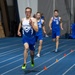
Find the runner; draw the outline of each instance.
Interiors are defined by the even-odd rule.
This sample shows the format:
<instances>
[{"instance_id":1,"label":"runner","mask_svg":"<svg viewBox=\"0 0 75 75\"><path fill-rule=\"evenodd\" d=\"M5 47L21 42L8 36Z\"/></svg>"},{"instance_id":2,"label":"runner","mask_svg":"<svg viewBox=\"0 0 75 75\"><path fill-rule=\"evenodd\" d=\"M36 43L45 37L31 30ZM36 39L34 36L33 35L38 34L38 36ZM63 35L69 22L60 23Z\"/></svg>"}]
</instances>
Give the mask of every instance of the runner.
<instances>
[{"instance_id":1,"label":"runner","mask_svg":"<svg viewBox=\"0 0 75 75\"><path fill-rule=\"evenodd\" d=\"M55 52L58 52L59 41L60 35L60 27L62 31L63 29L62 24L62 20L60 16L59 18L59 14L58 10L54 10L54 16L50 19L49 26L51 31L52 29L52 37L53 41L56 41L56 47Z\"/></svg>"},{"instance_id":2,"label":"runner","mask_svg":"<svg viewBox=\"0 0 75 75\"><path fill-rule=\"evenodd\" d=\"M37 32L38 31L38 27L36 19L35 20L32 16L31 18L32 9L29 7L28 6L25 10L25 13L26 17L22 19L19 25L18 31L18 35L21 36L20 28L21 29L22 27L22 34L23 34L22 38L24 46L24 63L22 67L22 69L26 69L26 62L28 55L28 49L30 49L31 61L31 65L33 68L34 64L34 50L35 52L34 46L36 41L35 36L35 30Z\"/></svg>"},{"instance_id":3,"label":"runner","mask_svg":"<svg viewBox=\"0 0 75 75\"><path fill-rule=\"evenodd\" d=\"M36 18L38 25L38 32L36 32L36 41L38 38L39 42L38 52L37 56L40 57L41 49L42 49L43 37L43 32L45 32L44 29L44 21L45 20L41 19L41 13L39 12L36 13Z\"/></svg>"}]
</instances>

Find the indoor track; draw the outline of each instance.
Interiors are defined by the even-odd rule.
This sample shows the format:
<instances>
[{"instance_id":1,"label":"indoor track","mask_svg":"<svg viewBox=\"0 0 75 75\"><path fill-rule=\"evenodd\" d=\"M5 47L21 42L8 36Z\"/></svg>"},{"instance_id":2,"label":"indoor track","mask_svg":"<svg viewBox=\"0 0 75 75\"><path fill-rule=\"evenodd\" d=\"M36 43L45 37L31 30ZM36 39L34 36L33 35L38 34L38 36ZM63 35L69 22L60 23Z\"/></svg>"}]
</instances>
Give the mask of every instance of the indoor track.
<instances>
[{"instance_id":1,"label":"indoor track","mask_svg":"<svg viewBox=\"0 0 75 75\"><path fill-rule=\"evenodd\" d=\"M33 69L30 64L31 63L30 60L30 54L28 51L29 56L28 54L27 67L27 69L26 70L22 70L21 67L23 63L23 46L21 38L16 38L16 37L14 38L4 38L0 39L0 75L75 75L75 40L71 39L60 39L59 52L57 53L53 52L54 48L55 50L55 44L50 37L46 38L44 38L43 47L41 52L41 56L40 58L36 57L37 51L38 43L36 44L35 57L35 66Z\"/></svg>"}]
</instances>

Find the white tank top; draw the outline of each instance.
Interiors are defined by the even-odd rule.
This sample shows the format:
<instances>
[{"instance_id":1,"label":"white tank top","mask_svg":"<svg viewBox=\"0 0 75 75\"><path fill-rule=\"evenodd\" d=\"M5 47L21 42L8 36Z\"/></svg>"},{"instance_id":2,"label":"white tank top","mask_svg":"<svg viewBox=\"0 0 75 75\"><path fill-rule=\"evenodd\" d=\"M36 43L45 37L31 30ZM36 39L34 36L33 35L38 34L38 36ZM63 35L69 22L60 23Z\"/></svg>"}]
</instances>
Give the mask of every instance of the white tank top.
<instances>
[{"instance_id":1,"label":"white tank top","mask_svg":"<svg viewBox=\"0 0 75 75\"><path fill-rule=\"evenodd\" d=\"M22 22L22 32L24 36L30 37L34 36L34 31L30 24L29 25L29 20L25 20L27 19L25 17Z\"/></svg>"}]
</instances>

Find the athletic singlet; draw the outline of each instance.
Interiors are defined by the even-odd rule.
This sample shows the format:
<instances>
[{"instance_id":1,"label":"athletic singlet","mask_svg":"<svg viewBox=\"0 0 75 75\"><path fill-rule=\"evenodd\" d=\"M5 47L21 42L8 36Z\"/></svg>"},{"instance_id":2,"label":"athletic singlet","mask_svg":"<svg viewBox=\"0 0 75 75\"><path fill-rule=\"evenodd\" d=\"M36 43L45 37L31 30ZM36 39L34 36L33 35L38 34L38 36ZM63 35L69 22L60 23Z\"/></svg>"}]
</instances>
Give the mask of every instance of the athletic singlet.
<instances>
[{"instance_id":1,"label":"athletic singlet","mask_svg":"<svg viewBox=\"0 0 75 75\"><path fill-rule=\"evenodd\" d=\"M30 37L31 37L35 36L35 32L29 23L29 20L25 20L27 19L25 17L24 20L22 22L22 32L23 36Z\"/></svg>"},{"instance_id":2,"label":"athletic singlet","mask_svg":"<svg viewBox=\"0 0 75 75\"><path fill-rule=\"evenodd\" d=\"M36 36L41 35L43 34L42 27L42 20L41 18L39 22L37 22L38 26L38 32L36 32Z\"/></svg>"},{"instance_id":3,"label":"athletic singlet","mask_svg":"<svg viewBox=\"0 0 75 75\"><path fill-rule=\"evenodd\" d=\"M53 31L60 30L60 18L59 17L55 18L53 16L52 25L52 29Z\"/></svg>"}]
</instances>

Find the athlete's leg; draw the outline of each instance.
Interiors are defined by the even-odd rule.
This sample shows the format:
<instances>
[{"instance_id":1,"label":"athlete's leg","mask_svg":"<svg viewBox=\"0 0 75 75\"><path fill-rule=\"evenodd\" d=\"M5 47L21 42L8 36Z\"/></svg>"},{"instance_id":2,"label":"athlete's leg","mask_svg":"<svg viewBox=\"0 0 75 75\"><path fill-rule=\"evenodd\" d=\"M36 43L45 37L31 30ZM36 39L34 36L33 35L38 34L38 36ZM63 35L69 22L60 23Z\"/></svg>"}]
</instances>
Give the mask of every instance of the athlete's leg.
<instances>
[{"instance_id":1,"label":"athlete's leg","mask_svg":"<svg viewBox=\"0 0 75 75\"><path fill-rule=\"evenodd\" d=\"M35 43L34 47L36 47L36 44L38 40L38 36L35 36Z\"/></svg>"},{"instance_id":2,"label":"athlete's leg","mask_svg":"<svg viewBox=\"0 0 75 75\"><path fill-rule=\"evenodd\" d=\"M52 31L52 41L55 42L56 40L56 35L55 31Z\"/></svg>"},{"instance_id":3,"label":"athlete's leg","mask_svg":"<svg viewBox=\"0 0 75 75\"><path fill-rule=\"evenodd\" d=\"M34 67L34 52L35 50L34 45L29 45L30 50L31 62L31 66Z\"/></svg>"},{"instance_id":4,"label":"athlete's leg","mask_svg":"<svg viewBox=\"0 0 75 75\"><path fill-rule=\"evenodd\" d=\"M56 36L56 49L58 49L59 43L59 36Z\"/></svg>"},{"instance_id":5,"label":"athlete's leg","mask_svg":"<svg viewBox=\"0 0 75 75\"><path fill-rule=\"evenodd\" d=\"M26 62L28 55L28 51L29 47L28 43L25 43L24 46L24 64L26 64Z\"/></svg>"},{"instance_id":6,"label":"athlete's leg","mask_svg":"<svg viewBox=\"0 0 75 75\"><path fill-rule=\"evenodd\" d=\"M37 56L40 57L40 55L42 48L43 38L43 34L39 36L38 37L39 43L38 52Z\"/></svg>"},{"instance_id":7,"label":"athlete's leg","mask_svg":"<svg viewBox=\"0 0 75 75\"><path fill-rule=\"evenodd\" d=\"M34 67L34 51L32 50L30 50L31 62L31 66Z\"/></svg>"},{"instance_id":8,"label":"athlete's leg","mask_svg":"<svg viewBox=\"0 0 75 75\"><path fill-rule=\"evenodd\" d=\"M58 50L59 42L60 34L60 30L59 30L57 31L56 32L56 48L55 52L59 51Z\"/></svg>"},{"instance_id":9,"label":"athlete's leg","mask_svg":"<svg viewBox=\"0 0 75 75\"><path fill-rule=\"evenodd\" d=\"M39 43L38 52L37 56L40 57L41 49L42 51L42 46L43 40L39 40Z\"/></svg>"},{"instance_id":10,"label":"athlete's leg","mask_svg":"<svg viewBox=\"0 0 75 75\"><path fill-rule=\"evenodd\" d=\"M52 38L53 42L57 43L56 42L56 32L54 31L52 31ZM52 51L56 52L56 48L55 50Z\"/></svg>"},{"instance_id":11,"label":"athlete's leg","mask_svg":"<svg viewBox=\"0 0 75 75\"><path fill-rule=\"evenodd\" d=\"M56 32L54 31L52 31L52 39L54 43L56 40Z\"/></svg>"},{"instance_id":12,"label":"athlete's leg","mask_svg":"<svg viewBox=\"0 0 75 75\"><path fill-rule=\"evenodd\" d=\"M25 43L24 46L24 64L22 65L22 69L26 69L26 62L28 55L28 51L29 47L28 43Z\"/></svg>"}]
</instances>

